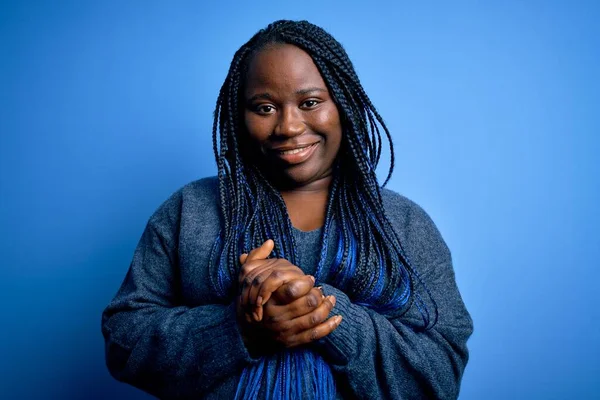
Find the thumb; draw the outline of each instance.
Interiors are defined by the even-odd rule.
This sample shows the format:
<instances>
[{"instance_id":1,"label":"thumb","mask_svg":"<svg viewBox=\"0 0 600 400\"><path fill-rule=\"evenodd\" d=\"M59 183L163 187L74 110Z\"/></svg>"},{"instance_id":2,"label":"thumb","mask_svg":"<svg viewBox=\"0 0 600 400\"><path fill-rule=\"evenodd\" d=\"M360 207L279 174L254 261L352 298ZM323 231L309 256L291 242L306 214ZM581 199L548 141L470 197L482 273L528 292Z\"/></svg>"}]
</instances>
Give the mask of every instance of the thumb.
<instances>
[{"instance_id":1,"label":"thumb","mask_svg":"<svg viewBox=\"0 0 600 400\"><path fill-rule=\"evenodd\" d=\"M274 241L270 239L266 240L261 246L257 248L252 250L246 257L244 262L247 262L257 260L266 259L274 249ZM243 255L239 258L241 259Z\"/></svg>"},{"instance_id":2,"label":"thumb","mask_svg":"<svg viewBox=\"0 0 600 400\"><path fill-rule=\"evenodd\" d=\"M308 294L313 289L315 281L313 276L305 275L302 277L286 282L276 290L273 294L279 304L288 304ZM263 304L268 300L268 296L263 302Z\"/></svg>"}]
</instances>

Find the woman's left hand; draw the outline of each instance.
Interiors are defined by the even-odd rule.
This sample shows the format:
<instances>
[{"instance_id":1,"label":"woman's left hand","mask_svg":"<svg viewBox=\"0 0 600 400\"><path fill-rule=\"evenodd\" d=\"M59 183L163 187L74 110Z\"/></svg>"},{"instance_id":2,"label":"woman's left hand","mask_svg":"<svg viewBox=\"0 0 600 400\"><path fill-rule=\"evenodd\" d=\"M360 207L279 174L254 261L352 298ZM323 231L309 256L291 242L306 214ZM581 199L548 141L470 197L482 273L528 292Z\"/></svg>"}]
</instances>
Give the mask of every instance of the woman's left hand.
<instances>
[{"instance_id":1,"label":"woman's left hand","mask_svg":"<svg viewBox=\"0 0 600 400\"><path fill-rule=\"evenodd\" d=\"M263 306L271 297L274 292L286 284L283 294L288 303L307 295L314 286L314 277L304 274L302 270L285 259L281 258L267 259L273 248L273 240L268 240L258 248L254 249L248 254L242 254L239 259L242 266L240 270L239 281L241 289L241 297L240 301L241 307L257 321L262 320Z\"/></svg>"}]
</instances>

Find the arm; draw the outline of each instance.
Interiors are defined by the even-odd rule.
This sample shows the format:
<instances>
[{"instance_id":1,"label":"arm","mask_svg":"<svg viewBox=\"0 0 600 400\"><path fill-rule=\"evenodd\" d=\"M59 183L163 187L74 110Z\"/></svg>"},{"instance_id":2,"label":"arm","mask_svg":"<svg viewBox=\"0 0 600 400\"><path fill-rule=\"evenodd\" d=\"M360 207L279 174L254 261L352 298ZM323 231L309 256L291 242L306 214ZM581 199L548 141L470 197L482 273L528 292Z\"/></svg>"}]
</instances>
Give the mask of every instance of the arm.
<instances>
[{"instance_id":1,"label":"arm","mask_svg":"<svg viewBox=\"0 0 600 400\"><path fill-rule=\"evenodd\" d=\"M109 371L118 380L129 383L160 398L181 398L196 397L210 390L212 386L239 372L246 364L252 361L245 347L237 324L235 303L227 305L215 304L196 307L183 306L180 298L176 236L176 222L165 223L166 218L152 218L146 228L136 250L128 273L119 291L102 315L102 330L105 340L106 360Z\"/></svg>"},{"instance_id":2,"label":"arm","mask_svg":"<svg viewBox=\"0 0 600 400\"><path fill-rule=\"evenodd\" d=\"M323 285L325 295L335 295L337 301L333 312L343 316L343 322L337 329L317 343L318 350L330 364L335 373L338 390L352 397L380 399L455 399L458 395L461 379L468 357L466 343L473 330L471 319L464 305L456 285L450 254L433 223L423 211L419 209L418 222L405 229L414 231L415 236L404 239L414 264L438 305L439 319L433 330L421 331L414 328L420 324L420 315L414 306L400 318L388 319L374 311L352 303L345 293L330 285Z\"/></svg>"}]
</instances>

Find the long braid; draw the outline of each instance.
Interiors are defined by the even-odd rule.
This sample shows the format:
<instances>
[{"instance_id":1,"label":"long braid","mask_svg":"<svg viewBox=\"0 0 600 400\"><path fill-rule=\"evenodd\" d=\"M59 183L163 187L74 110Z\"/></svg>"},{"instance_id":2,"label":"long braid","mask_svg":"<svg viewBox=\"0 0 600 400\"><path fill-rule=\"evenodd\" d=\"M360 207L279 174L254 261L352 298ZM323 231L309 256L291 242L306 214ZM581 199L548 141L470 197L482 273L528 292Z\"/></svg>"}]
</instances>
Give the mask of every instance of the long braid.
<instances>
[{"instance_id":1,"label":"long braid","mask_svg":"<svg viewBox=\"0 0 600 400\"><path fill-rule=\"evenodd\" d=\"M437 320L437 307L426 287L422 285L428 297L424 299L416 289L415 282L422 283L404 251L398 237L384 211L381 189L375 173L382 151L382 129L389 144L391 163L384 185L389 181L394 168L395 159L390 132L364 90L352 64L341 44L324 30L305 21L277 21L257 33L235 53L227 76L218 96L213 123L213 149L218 167L219 199L223 228L213 247L210 258L211 282L218 296L226 303L235 293L239 267L237 259L239 255L259 246L268 238L276 242L273 256L297 263L297 252L291 222L283 198L242 151L245 131L242 121L241 102L246 71L253 56L270 43L288 43L303 49L312 57L338 108L343 128L342 142L334 170L334 176L329 195L319 263L315 274L318 282L331 281L357 303L389 315L401 315L414 303L423 317L423 329L431 328ZM326 362L314 352L305 349L281 352L274 358L264 357L261 361L245 368L240 379L236 398L255 398L269 374L275 377L275 387L263 387L271 398L306 398L313 392L315 398L334 398L335 390L332 373ZM334 220L338 231L338 241L336 255L327 276L323 275L331 226ZM293 377L289 371L303 371L313 377L309 383ZM427 298L433 306L433 314L426 303Z\"/></svg>"}]
</instances>

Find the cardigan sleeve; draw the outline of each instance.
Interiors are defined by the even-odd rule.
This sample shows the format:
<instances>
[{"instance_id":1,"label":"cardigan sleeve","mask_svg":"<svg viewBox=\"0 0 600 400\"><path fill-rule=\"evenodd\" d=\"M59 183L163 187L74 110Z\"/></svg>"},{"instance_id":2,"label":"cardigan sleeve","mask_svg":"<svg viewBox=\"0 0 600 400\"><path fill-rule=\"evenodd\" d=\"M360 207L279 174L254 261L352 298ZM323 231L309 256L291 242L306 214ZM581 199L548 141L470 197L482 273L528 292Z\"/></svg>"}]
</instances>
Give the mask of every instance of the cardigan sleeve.
<instances>
[{"instance_id":1,"label":"cardigan sleeve","mask_svg":"<svg viewBox=\"0 0 600 400\"><path fill-rule=\"evenodd\" d=\"M335 371L337 388L345 397L371 399L454 399L458 397L461 378L468 359L467 341L473 330L472 320L464 305L456 285L450 254L436 227L425 212L413 203L411 218L402 226L396 226L412 255L413 265L418 271L437 304L439 315L438 323L430 330L419 329L420 314L414 305L402 317L388 318L370 309L354 304L344 292L330 285L323 284L325 295L335 294L337 301L332 315L342 314L343 320L337 329L317 343L317 348Z\"/></svg>"},{"instance_id":2,"label":"cardigan sleeve","mask_svg":"<svg viewBox=\"0 0 600 400\"><path fill-rule=\"evenodd\" d=\"M184 306L177 289L179 280L176 239L176 221L167 222L163 212L149 221L138 245L128 272L117 294L102 314L102 330L105 340L106 362L111 375L120 381L126 382L160 398L191 398L210 391L213 386L237 373L252 360L243 342L237 323L234 303L228 305L214 304L192 307Z\"/></svg>"}]
</instances>

